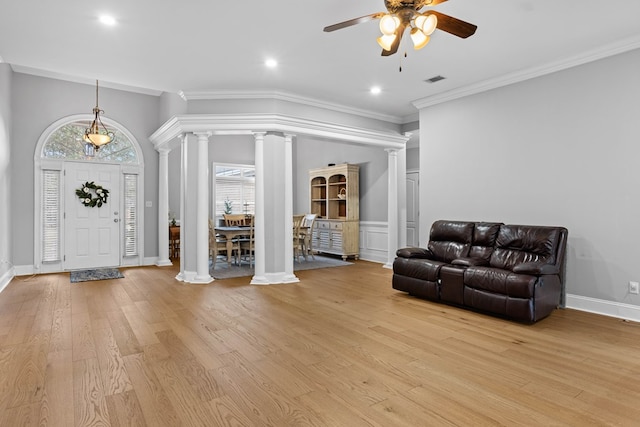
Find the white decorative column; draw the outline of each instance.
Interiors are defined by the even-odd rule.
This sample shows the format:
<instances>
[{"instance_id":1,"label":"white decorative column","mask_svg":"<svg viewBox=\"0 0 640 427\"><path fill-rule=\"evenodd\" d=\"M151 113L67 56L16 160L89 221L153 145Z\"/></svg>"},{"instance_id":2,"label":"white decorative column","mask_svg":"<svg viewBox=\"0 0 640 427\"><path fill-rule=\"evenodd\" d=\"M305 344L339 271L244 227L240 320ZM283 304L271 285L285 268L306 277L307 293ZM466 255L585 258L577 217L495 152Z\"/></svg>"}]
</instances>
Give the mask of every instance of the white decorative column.
<instances>
[{"instance_id":1,"label":"white decorative column","mask_svg":"<svg viewBox=\"0 0 640 427\"><path fill-rule=\"evenodd\" d=\"M197 191L196 214L196 276L191 283L204 284L212 282L214 280L209 273L209 229L208 225L209 217L209 186L208 163L208 145L211 132L203 132L201 133L193 133L198 137L197 162Z\"/></svg>"},{"instance_id":2,"label":"white decorative column","mask_svg":"<svg viewBox=\"0 0 640 427\"><path fill-rule=\"evenodd\" d=\"M185 246L185 241L184 239L186 227L185 214L186 211L185 206L186 191L187 175L187 141L188 139L186 134L179 135L180 143L180 182L179 186L180 190L179 199L179 206L181 226L180 227L180 272L176 275L176 279L183 282L185 277L185 264L184 260Z\"/></svg>"},{"instance_id":3,"label":"white decorative column","mask_svg":"<svg viewBox=\"0 0 640 427\"><path fill-rule=\"evenodd\" d=\"M285 232L284 259L285 259L284 270L285 275L283 280L285 283L298 282L299 280L293 273L293 199L293 169L292 140L294 135L285 133L284 138L284 182L285 180L284 189L285 200L284 207L284 228Z\"/></svg>"},{"instance_id":4,"label":"white decorative column","mask_svg":"<svg viewBox=\"0 0 640 427\"><path fill-rule=\"evenodd\" d=\"M388 154L388 239L388 248L387 263L383 266L386 268L392 268L395 257L395 253L398 248L398 196L397 192L398 182L398 149L385 149Z\"/></svg>"},{"instance_id":5,"label":"white decorative column","mask_svg":"<svg viewBox=\"0 0 640 427\"><path fill-rule=\"evenodd\" d=\"M173 264L169 258L169 239L168 226L169 204L168 164L169 152L171 151L167 149L159 149L159 169L158 176L159 180L158 213L158 259L156 263L157 266L169 266Z\"/></svg>"},{"instance_id":6,"label":"white decorative column","mask_svg":"<svg viewBox=\"0 0 640 427\"><path fill-rule=\"evenodd\" d=\"M256 263L255 275L250 283L259 285L299 282L293 271L293 221L292 156L292 135L283 136L279 133L273 133L255 133L256 147L255 151L256 183L256 221L255 225Z\"/></svg>"},{"instance_id":7,"label":"white decorative column","mask_svg":"<svg viewBox=\"0 0 640 427\"><path fill-rule=\"evenodd\" d=\"M255 143L255 198L254 233L255 269L251 284L262 285L269 283L265 275L266 262L265 259L265 199L264 195L265 193L264 143L265 132L254 133Z\"/></svg>"},{"instance_id":8,"label":"white decorative column","mask_svg":"<svg viewBox=\"0 0 640 427\"><path fill-rule=\"evenodd\" d=\"M397 153L397 179L398 177L397 185L398 220L398 248L403 248L407 246L407 188L406 147L405 148L399 149Z\"/></svg>"}]
</instances>

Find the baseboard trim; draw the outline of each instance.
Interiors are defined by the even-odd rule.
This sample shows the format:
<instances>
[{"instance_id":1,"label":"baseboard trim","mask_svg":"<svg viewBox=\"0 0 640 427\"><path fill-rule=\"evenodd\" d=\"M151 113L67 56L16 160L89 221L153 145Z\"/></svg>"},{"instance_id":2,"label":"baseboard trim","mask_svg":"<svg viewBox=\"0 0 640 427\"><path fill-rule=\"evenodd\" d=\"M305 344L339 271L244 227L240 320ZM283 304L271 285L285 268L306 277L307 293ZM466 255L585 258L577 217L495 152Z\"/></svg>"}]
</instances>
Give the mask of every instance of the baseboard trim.
<instances>
[{"instance_id":1,"label":"baseboard trim","mask_svg":"<svg viewBox=\"0 0 640 427\"><path fill-rule=\"evenodd\" d=\"M623 303L609 301L582 296L567 294L566 299L566 307L573 309L632 321L636 322L640 322L640 306Z\"/></svg>"},{"instance_id":2,"label":"baseboard trim","mask_svg":"<svg viewBox=\"0 0 640 427\"><path fill-rule=\"evenodd\" d=\"M8 285L15 276L15 269L12 267L0 276L0 292L2 292Z\"/></svg>"},{"instance_id":3,"label":"baseboard trim","mask_svg":"<svg viewBox=\"0 0 640 427\"><path fill-rule=\"evenodd\" d=\"M37 274L35 269L33 265L23 265L19 266L15 266L14 269L15 276L20 276Z\"/></svg>"}]
</instances>

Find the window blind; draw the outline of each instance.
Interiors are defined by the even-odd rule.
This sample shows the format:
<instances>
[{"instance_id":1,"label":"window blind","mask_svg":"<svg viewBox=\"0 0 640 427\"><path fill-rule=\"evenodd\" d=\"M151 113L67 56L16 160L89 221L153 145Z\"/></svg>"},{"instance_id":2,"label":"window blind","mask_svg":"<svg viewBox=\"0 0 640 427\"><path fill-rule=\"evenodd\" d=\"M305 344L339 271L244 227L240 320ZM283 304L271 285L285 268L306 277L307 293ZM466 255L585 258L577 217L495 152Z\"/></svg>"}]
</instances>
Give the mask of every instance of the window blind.
<instances>
[{"instance_id":1,"label":"window blind","mask_svg":"<svg viewBox=\"0 0 640 427\"><path fill-rule=\"evenodd\" d=\"M43 220L42 229L42 262L55 262L60 260L60 170L42 170L42 177L43 189L42 194L42 216Z\"/></svg>"},{"instance_id":2,"label":"window blind","mask_svg":"<svg viewBox=\"0 0 640 427\"><path fill-rule=\"evenodd\" d=\"M216 166L216 172L214 192L215 208L215 216L220 217L224 214L227 200L231 204L232 213L236 213L255 214L255 168L251 167L232 166L226 165L224 166Z\"/></svg>"},{"instance_id":3,"label":"window blind","mask_svg":"<svg viewBox=\"0 0 640 427\"><path fill-rule=\"evenodd\" d=\"M123 217L124 225L124 256L134 256L138 254L137 237L137 217L138 213L137 196L138 176L134 174L124 174L124 213Z\"/></svg>"}]
</instances>

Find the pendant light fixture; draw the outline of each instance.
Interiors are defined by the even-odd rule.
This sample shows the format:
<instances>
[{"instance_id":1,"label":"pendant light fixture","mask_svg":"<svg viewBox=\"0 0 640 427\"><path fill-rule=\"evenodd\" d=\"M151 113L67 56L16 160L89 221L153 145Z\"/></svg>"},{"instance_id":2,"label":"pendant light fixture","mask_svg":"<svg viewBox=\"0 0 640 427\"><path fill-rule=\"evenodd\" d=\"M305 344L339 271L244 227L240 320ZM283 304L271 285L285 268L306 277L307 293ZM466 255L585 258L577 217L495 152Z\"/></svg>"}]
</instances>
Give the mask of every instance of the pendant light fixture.
<instances>
[{"instance_id":1,"label":"pendant light fixture","mask_svg":"<svg viewBox=\"0 0 640 427\"><path fill-rule=\"evenodd\" d=\"M108 144L113 140L114 136L113 132L108 131L100 119L100 114L105 112L98 107L98 80L96 80L96 105L93 109L94 119L90 127L86 129L84 134L83 139L87 145L90 145L96 150L105 145Z\"/></svg>"}]
</instances>

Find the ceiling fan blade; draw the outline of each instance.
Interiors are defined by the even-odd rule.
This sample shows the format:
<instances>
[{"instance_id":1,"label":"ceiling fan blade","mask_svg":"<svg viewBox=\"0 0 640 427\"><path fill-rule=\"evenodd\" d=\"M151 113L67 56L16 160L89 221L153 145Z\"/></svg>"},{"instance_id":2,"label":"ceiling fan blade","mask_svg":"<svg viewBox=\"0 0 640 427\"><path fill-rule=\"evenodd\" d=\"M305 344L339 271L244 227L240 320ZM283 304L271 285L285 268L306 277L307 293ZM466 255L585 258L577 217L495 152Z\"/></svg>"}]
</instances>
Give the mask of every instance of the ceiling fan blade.
<instances>
[{"instance_id":1,"label":"ceiling fan blade","mask_svg":"<svg viewBox=\"0 0 640 427\"><path fill-rule=\"evenodd\" d=\"M359 24L370 21L374 19L378 19L382 17L385 13L376 13L364 16L328 26L324 28L324 32L330 32L334 31L351 26Z\"/></svg>"},{"instance_id":2,"label":"ceiling fan blade","mask_svg":"<svg viewBox=\"0 0 640 427\"><path fill-rule=\"evenodd\" d=\"M474 34L478 26L441 13L436 11L429 11L430 14L435 14L438 20L437 29L441 30L462 38L466 38Z\"/></svg>"},{"instance_id":3,"label":"ceiling fan blade","mask_svg":"<svg viewBox=\"0 0 640 427\"><path fill-rule=\"evenodd\" d=\"M389 51L383 49L381 55L384 56L388 56L392 55L396 53L399 47L402 38L406 28L407 24L407 23L402 22L396 30L396 37Z\"/></svg>"}]
</instances>

